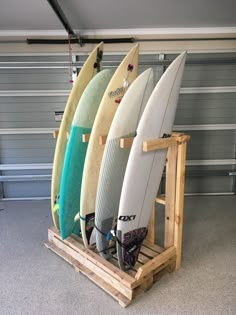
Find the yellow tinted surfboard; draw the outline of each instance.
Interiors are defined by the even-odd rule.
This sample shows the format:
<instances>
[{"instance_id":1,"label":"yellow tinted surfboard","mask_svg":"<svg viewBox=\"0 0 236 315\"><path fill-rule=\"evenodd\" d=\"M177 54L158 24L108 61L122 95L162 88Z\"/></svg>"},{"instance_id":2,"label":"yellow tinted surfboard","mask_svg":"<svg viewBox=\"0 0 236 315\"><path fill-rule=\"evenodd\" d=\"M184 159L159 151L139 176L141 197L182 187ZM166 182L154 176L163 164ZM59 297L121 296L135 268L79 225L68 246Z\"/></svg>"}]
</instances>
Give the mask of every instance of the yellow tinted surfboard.
<instances>
[{"instance_id":1,"label":"yellow tinted surfboard","mask_svg":"<svg viewBox=\"0 0 236 315\"><path fill-rule=\"evenodd\" d=\"M93 215L95 211L95 204L98 180L101 163L105 145L99 145L98 139L100 135L108 135L109 129L114 116L120 101L128 88L137 76L139 46L137 45L130 50L130 51L120 64L110 81L103 97L96 116L90 137L85 161L83 175L81 191L80 214L80 222L82 235L85 246L88 246L89 241L88 238L90 226L93 219Z\"/></svg>"},{"instance_id":2,"label":"yellow tinted surfboard","mask_svg":"<svg viewBox=\"0 0 236 315\"><path fill-rule=\"evenodd\" d=\"M57 210L58 210L58 199L59 195L60 183L65 152L67 141L67 132L69 132L74 114L82 94L89 82L100 69L100 62L102 57L103 49L103 43L100 43L91 53L87 59L79 73L70 93L65 109L60 127L56 145L54 157L52 174L51 191L51 205L52 215L55 227L59 230L59 222Z\"/></svg>"}]
</instances>

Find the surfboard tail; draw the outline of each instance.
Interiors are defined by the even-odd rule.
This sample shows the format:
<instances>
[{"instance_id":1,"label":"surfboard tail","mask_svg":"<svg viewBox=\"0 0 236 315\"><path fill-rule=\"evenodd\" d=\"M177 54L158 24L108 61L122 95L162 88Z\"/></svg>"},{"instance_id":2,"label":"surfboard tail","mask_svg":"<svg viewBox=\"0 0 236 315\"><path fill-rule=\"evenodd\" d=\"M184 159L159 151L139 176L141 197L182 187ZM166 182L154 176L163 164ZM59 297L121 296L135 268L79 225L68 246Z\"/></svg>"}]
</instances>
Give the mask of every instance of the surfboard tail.
<instances>
[{"instance_id":1,"label":"surfboard tail","mask_svg":"<svg viewBox=\"0 0 236 315\"><path fill-rule=\"evenodd\" d=\"M128 232L122 235L122 233L119 229L117 232L117 251L118 257L122 257L122 259L119 259L119 265L122 270L126 270L132 268L135 264L137 262L142 243L145 238L147 234L148 230L146 227L142 227Z\"/></svg>"}]
</instances>

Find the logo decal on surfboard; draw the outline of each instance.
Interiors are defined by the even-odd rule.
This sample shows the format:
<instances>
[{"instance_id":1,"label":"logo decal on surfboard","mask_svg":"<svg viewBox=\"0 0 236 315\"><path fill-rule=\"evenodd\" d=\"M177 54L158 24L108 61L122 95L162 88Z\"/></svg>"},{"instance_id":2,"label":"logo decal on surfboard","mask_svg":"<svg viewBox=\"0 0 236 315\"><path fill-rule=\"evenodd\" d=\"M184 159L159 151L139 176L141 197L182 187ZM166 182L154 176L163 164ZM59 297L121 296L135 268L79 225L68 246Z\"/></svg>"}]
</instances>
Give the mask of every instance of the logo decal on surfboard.
<instances>
[{"instance_id":1,"label":"logo decal on surfboard","mask_svg":"<svg viewBox=\"0 0 236 315\"><path fill-rule=\"evenodd\" d=\"M126 221L124 222L128 221L132 221L135 220L136 216L137 215L123 216L121 215L119 218L120 221Z\"/></svg>"},{"instance_id":2,"label":"logo decal on surfboard","mask_svg":"<svg viewBox=\"0 0 236 315\"><path fill-rule=\"evenodd\" d=\"M118 88L114 91L109 92L108 94L109 98L117 97L117 96L125 94L124 93L124 87L120 87Z\"/></svg>"}]
</instances>

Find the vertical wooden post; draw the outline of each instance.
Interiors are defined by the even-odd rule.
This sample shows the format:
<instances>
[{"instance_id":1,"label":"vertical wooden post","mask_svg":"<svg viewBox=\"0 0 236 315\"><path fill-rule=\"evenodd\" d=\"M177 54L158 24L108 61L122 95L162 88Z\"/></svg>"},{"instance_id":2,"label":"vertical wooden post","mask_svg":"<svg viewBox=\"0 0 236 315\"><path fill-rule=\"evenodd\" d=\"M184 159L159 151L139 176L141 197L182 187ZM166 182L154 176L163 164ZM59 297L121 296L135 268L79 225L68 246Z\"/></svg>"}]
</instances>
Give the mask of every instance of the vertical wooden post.
<instances>
[{"instance_id":1,"label":"vertical wooden post","mask_svg":"<svg viewBox=\"0 0 236 315\"><path fill-rule=\"evenodd\" d=\"M168 248L174 245L174 239L175 217L175 206L176 184L176 178L177 156L177 145L173 146L169 146L167 156L166 173L166 187L165 192L166 190L165 198L166 196L165 215L165 225L164 246L166 248Z\"/></svg>"},{"instance_id":2,"label":"vertical wooden post","mask_svg":"<svg viewBox=\"0 0 236 315\"><path fill-rule=\"evenodd\" d=\"M148 233L146 239L150 242L154 244L155 242L155 202L154 205L152 209L152 213L151 214L149 223L148 228Z\"/></svg>"},{"instance_id":3,"label":"vertical wooden post","mask_svg":"<svg viewBox=\"0 0 236 315\"><path fill-rule=\"evenodd\" d=\"M181 265L181 261L182 241L183 217L184 195L185 170L186 152L186 141L183 142L178 144L177 161L177 167L176 184L176 188L175 211L175 217L174 240L174 245L176 248L176 269L179 269Z\"/></svg>"}]
</instances>

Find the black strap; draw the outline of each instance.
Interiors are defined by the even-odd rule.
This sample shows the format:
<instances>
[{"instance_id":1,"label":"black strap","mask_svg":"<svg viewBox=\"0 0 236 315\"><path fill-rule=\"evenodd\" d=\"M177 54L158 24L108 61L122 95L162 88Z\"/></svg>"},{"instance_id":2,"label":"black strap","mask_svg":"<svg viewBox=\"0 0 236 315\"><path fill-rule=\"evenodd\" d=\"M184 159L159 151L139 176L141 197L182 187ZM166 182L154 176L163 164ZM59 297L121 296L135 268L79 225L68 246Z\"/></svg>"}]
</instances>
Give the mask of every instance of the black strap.
<instances>
[{"instance_id":1,"label":"black strap","mask_svg":"<svg viewBox=\"0 0 236 315\"><path fill-rule=\"evenodd\" d=\"M115 251L111 253L114 254L116 253L116 245L115 246L116 242L116 237L113 236L109 239L112 240L114 243L114 245L106 248L100 251L97 252L99 253L104 252L108 250L113 249L115 250ZM108 236L104 233L94 224L94 226L98 232L102 234L106 239L107 237Z\"/></svg>"},{"instance_id":2,"label":"black strap","mask_svg":"<svg viewBox=\"0 0 236 315\"><path fill-rule=\"evenodd\" d=\"M113 236L109 239L112 240L114 243L114 245L100 251L97 252L99 253L104 252L106 251L114 248L115 250L112 254L116 254L116 242L125 250L128 255L130 255L131 261L134 261L135 259L134 253L136 249L138 249L141 245L143 241L146 237L148 232L148 230L147 230L144 236L139 240L136 238L130 243L126 245L121 242L117 236ZM102 234L106 239L107 235L104 233L94 224L94 226L98 232ZM116 230L117 226L115 226L114 230L116 235ZM130 265L126 264L127 266L131 267Z\"/></svg>"}]
</instances>

